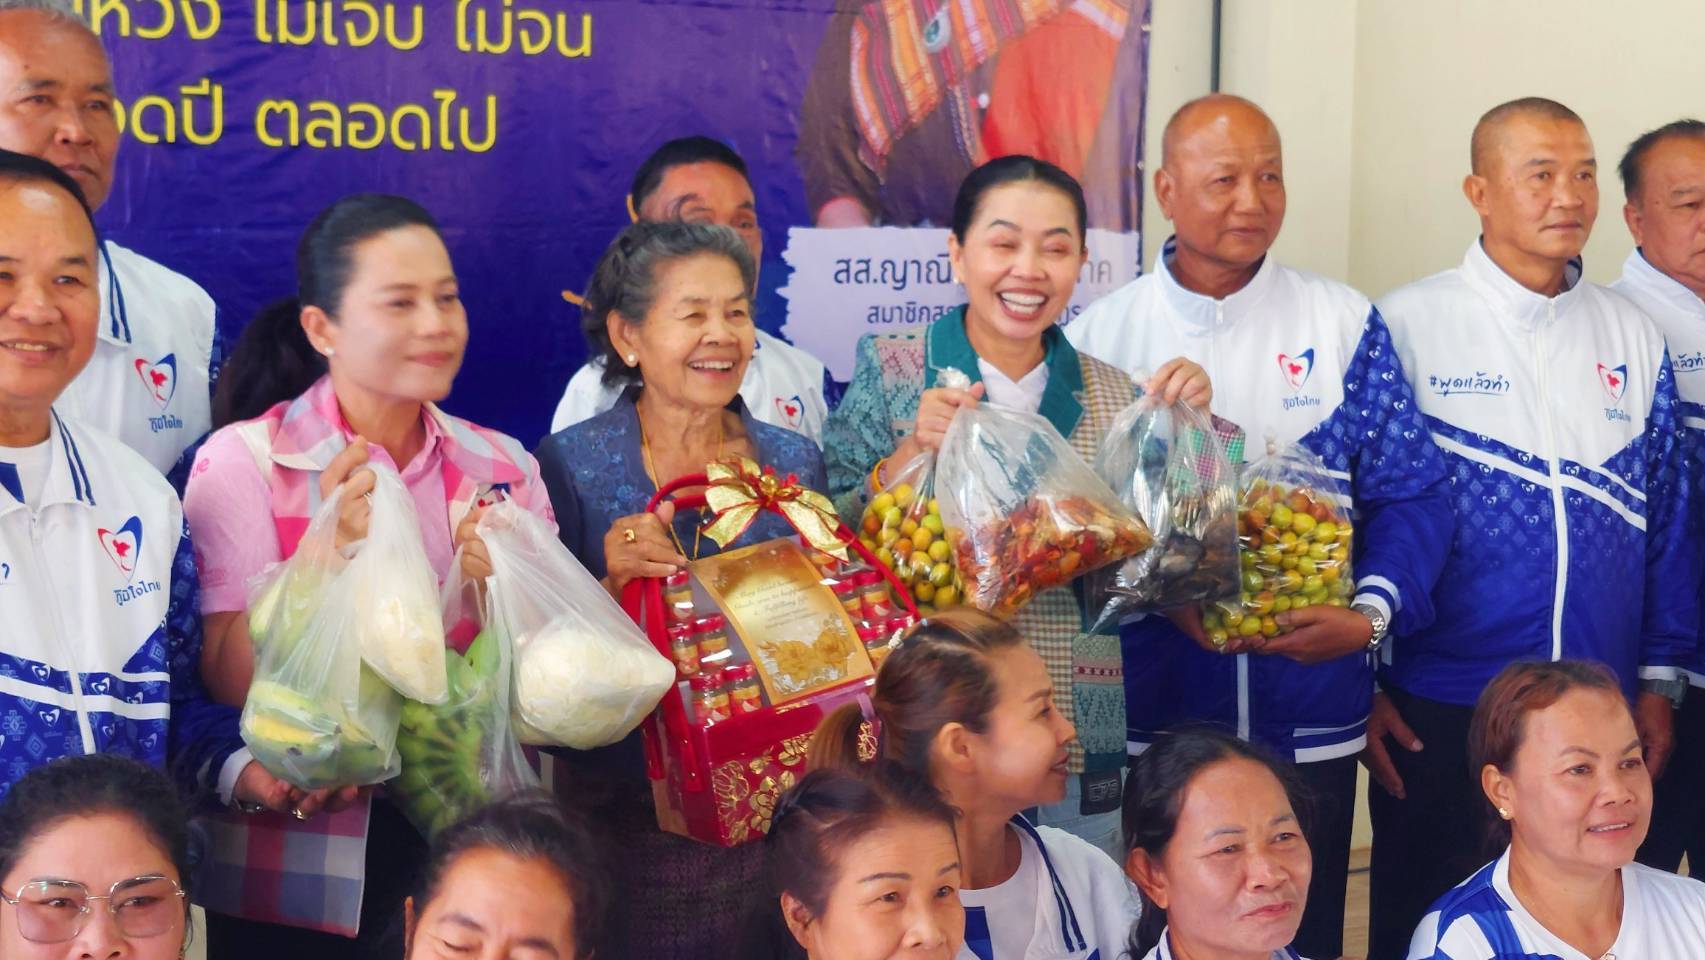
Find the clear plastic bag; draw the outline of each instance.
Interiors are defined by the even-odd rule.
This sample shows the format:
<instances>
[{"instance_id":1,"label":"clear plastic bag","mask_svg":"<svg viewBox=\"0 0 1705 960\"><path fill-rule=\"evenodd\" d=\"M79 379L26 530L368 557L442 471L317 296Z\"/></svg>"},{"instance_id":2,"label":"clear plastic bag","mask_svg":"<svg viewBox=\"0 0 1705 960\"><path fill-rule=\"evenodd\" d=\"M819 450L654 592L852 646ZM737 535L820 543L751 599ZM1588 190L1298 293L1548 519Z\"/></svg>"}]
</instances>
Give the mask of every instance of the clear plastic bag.
<instances>
[{"instance_id":1,"label":"clear plastic bag","mask_svg":"<svg viewBox=\"0 0 1705 960\"><path fill-rule=\"evenodd\" d=\"M356 552L346 574L362 604L353 619L356 640L364 663L406 698L430 704L443 702L449 693L443 658L444 641L438 580L427 558L412 497L396 472L381 466L371 466L376 479L369 499L371 508L366 538L353 548Z\"/></svg>"},{"instance_id":2,"label":"clear plastic bag","mask_svg":"<svg viewBox=\"0 0 1705 960\"><path fill-rule=\"evenodd\" d=\"M864 510L858 532L865 546L893 571L910 594L923 615L958 604L963 596L963 584L945 535L945 526L935 494L936 454L929 450L887 471L887 488L873 492L873 497Z\"/></svg>"},{"instance_id":3,"label":"clear plastic bag","mask_svg":"<svg viewBox=\"0 0 1705 960\"><path fill-rule=\"evenodd\" d=\"M362 663L357 624L371 598L363 595L350 571L359 560L347 560L335 547L339 491L321 505L293 556L260 578L250 605L250 627L256 652L254 676L241 716L240 733L257 760L273 775L303 789L379 783L398 772L395 743L403 697Z\"/></svg>"},{"instance_id":4,"label":"clear plastic bag","mask_svg":"<svg viewBox=\"0 0 1705 960\"><path fill-rule=\"evenodd\" d=\"M615 743L632 731L675 683L676 666L658 652L597 579L578 562L543 521L505 500L485 510L477 529L490 555L494 573L488 582L489 623L512 641L516 657L514 715L518 737L525 743L587 749Z\"/></svg>"},{"instance_id":5,"label":"clear plastic bag","mask_svg":"<svg viewBox=\"0 0 1705 960\"><path fill-rule=\"evenodd\" d=\"M442 651L448 677L448 699L438 706L409 701L404 703L396 746L401 760L401 773L386 786L389 794L412 823L429 837L494 799L540 784L514 733L511 716L514 653L508 637L490 624L475 584L461 576L459 555L445 586L444 620L447 635L457 641L477 632L462 654L451 644Z\"/></svg>"},{"instance_id":6,"label":"clear plastic bag","mask_svg":"<svg viewBox=\"0 0 1705 960\"><path fill-rule=\"evenodd\" d=\"M1203 610L1203 627L1214 644L1222 646L1233 636L1276 635L1287 631L1277 623L1277 614L1314 605L1348 606L1355 592L1350 560L1353 530L1349 511L1321 460L1297 443L1280 448L1269 439L1267 455L1244 466L1240 479L1239 537L1240 597L1209 604Z\"/></svg>"},{"instance_id":7,"label":"clear plastic bag","mask_svg":"<svg viewBox=\"0 0 1705 960\"><path fill-rule=\"evenodd\" d=\"M940 448L935 490L969 603L1003 617L1016 611L1042 592L1146 550L1152 539L1144 521L1130 510L1045 418L1037 415L986 404L957 411ZM962 373L949 369L942 377L944 387L968 382Z\"/></svg>"},{"instance_id":8,"label":"clear plastic bag","mask_svg":"<svg viewBox=\"0 0 1705 960\"><path fill-rule=\"evenodd\" d=\"M1103 574L1094 595L1100 605L1096 630L1105 630L1123 617L1238 596L1241 581L1238 542L1239 491L1229 446L1241 457L1242 437L1240 429L1183 403L1169 405L1153 395L1141 395L1117 417L1096 460L1096 472L1147 522L1154 541L1148 549Z\"/></svg>"}]
</instances>

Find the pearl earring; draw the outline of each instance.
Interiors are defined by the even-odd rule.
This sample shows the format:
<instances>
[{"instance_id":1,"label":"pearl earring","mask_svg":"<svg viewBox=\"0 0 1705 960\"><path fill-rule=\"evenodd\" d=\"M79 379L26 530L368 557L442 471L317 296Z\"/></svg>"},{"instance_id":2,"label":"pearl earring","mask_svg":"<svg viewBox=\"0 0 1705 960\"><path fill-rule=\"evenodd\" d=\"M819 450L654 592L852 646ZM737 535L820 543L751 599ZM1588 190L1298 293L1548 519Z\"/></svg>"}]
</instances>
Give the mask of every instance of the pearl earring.
<instances>
[{"instance_id":1,"label":"pearl earring","mask_svg":"<svg viewBox=\"0 0 1705 960\"><path fill-rule=\"evenodd\" d=\"M1511 819L1511 815L1507 809L1500 806L1497 809L1499 816L1506 821Z\"/></svg>"},{"instance_id":2,"label":"pearl earring","mask_svg":"<svg viewBox=\"0 0 1705 960\"><path fill-rule=\"evenodd\" d=\"M323 352L324 357L330 358L335 355L335 348L327 347Z\"/></svg>"},{"instance_id":3,"label":"pearl earring","mask_svg":"<svg viewBox=\"0 0 1705 960\"><path fill-rule=\"evenodd\" d=\"M637 361L637 356L631 353L626 355L626 363L631 366L636 365Z\"/></svg>"}]
</instances>

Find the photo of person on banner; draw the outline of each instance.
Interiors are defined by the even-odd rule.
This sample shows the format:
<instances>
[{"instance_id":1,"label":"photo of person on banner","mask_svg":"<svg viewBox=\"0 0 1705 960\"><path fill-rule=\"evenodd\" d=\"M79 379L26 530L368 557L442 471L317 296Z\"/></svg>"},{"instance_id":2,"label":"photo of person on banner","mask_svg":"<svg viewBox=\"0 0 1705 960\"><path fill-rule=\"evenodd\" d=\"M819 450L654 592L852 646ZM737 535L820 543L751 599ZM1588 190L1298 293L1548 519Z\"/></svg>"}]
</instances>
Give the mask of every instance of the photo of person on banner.
<instances>
[{"instance_id":1,"label":"photo of person on banner","mask_svg":"<svg viewBox=\"0 0 1705 960\"><path fill-rule=\"evenodd\" d=\"M1059 165L1085 185L1092 227L1131 231L1139 225L1138 163L1146 72L1147 0L989 0L973 5L936 0L840 0L818 52L801 110L798 157L812 219L818 227L943 225L954 184L974 167L999 156L1024 153Z\"/></svg>"}]
</instances>

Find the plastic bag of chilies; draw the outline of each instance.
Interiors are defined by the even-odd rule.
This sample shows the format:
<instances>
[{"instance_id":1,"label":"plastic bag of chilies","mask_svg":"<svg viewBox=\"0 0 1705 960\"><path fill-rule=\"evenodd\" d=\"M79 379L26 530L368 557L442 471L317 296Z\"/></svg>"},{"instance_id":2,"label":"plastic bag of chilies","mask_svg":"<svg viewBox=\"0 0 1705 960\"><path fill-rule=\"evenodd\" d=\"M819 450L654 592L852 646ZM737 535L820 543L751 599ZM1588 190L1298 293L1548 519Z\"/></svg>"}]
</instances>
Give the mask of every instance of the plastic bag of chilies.
<instances>
[{"instance_id":1,"label":"plastic bag of chilies","mask_svg":"<svg viewBox=\"0 0 1705 960\"><path fill-rule=\"evenodd\" d=\"M965 602L1000 616L1011 615L1040 593L1146 550L1152 538L1141 518L1131 511L1044 417L989 404L957 410L942 443L937 463L936 492L944 525L965 587ZM942 386L970 385L963 372L949 369L941 377Z\"/></svg>"},{"instance_id":2,"label":"plastic bag of chilies","mask_svg":"<svg viewBox=\"0 0 1705 960\"><path fill-rule=\"evenodd\" d=\"M1234 464L1242 459L1244 437L1239 427L1182 403L1170 404L1139 391L1139 396L1116 419L1097 458L1095 471L1148 525L1155 540L1147 550L1102 573L1092 595L1101 610L1094 629L1103 633L1125 617L1238 596L1241 579L1238 552L1238 487Z\"/></svg>"},{"instance_id":3,"label":"plastic bag of chilies","mask_svg":"<svg viewBox=\"0 0 1705 960\"><path fill-rule=\"evenodd\" d=\"M1278 614L1315 605L1348 606L1355 589L1350 559L1353 530L1347 501L1319 458L1298 443L1280 447L1269 438L1267 455L1244 466L1240 476L1239 532L1241 580L1239 596L1207 604L1203 610L1203 627L1214 644L1224 646L1232 637L1275 636L1285 631L1276 620Z\"/></svg>"}]
</instances>

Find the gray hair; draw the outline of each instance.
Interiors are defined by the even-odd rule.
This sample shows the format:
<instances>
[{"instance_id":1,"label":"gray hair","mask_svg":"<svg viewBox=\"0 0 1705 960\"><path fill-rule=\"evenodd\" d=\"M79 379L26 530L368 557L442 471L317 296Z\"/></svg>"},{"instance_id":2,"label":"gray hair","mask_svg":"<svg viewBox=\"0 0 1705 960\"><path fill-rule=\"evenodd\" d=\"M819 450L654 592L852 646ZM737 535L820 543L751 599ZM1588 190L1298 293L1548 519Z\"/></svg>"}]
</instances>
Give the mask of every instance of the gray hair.
<instances>
[{"instance_id":1,"label":"gray hair","mask_svg":"<svg viewBox=\"0 0 1705 960\"><path fill-rule=\"evenodd\" d=\"M582 327L595 361L603 360L603 382L608 385L626 385L638 382L639 373L625 364L608 335L607 320L613 312L630 322L641 323L654 303L660 268L673 261L705 253L727 258L739 268L746 293L751 296L756 282L756 266L748 248L733 229L723 226L667 221L635 223L624 230L601 256L583 301Z\"/></svg>"},{"instance_id":2,"label":"gray hair","mask_svg":"<svg viewBox=\"0 0 1705 960\"><path fill-rule=\"evenodd\" d=\"M17 11L33 11L43 13L52 20L74 25L98 42L98 36L84 17L80 14L70 0L0 0L0 14Z\"/></svg>"}]
</instances>

